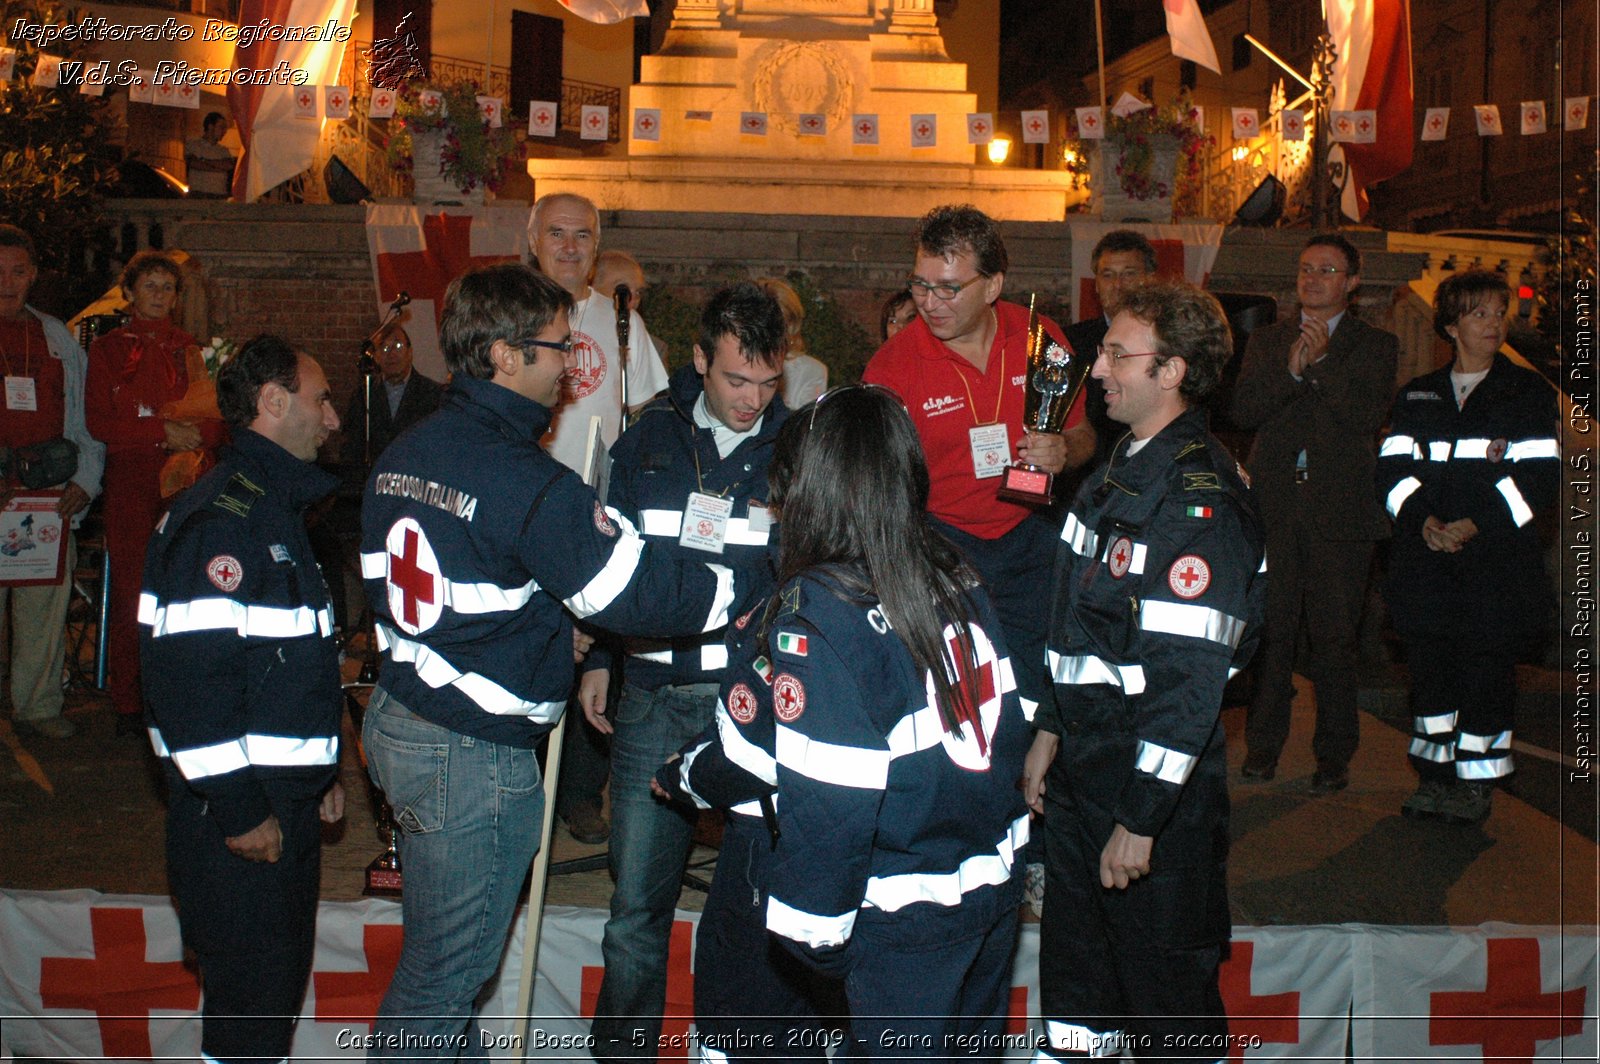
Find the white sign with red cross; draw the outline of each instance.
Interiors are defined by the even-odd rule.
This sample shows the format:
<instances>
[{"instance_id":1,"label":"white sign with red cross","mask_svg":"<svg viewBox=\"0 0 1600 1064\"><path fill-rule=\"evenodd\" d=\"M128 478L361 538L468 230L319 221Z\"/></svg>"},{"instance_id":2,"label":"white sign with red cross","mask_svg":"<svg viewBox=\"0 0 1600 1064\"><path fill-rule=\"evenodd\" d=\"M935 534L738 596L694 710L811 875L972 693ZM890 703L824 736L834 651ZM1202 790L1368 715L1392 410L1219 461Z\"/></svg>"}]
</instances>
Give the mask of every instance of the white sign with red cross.
<instances>
[{"instance_id":1,"label":"white sign with red cross","mask_svg":"<svg viewBox=\"0 0 1600 1064\"><path fill-rule=\"evenodd\" d=\"M423 530L415 519L404 516L391 527L385 541L387 554L385 575L389 612L396 624L408 634L415 635L432 627L441 617L444 601L443 579L436 556Z\"/></svg>"},{"instance_id":2,"label":"white sign with red cross","mask_svg":"<svg viewBox=\"0 0 1600 1064\"><path fill-rule=\"evenodd\" d=\"M878 114L871 114L859 113L852 116L852 143L858 145L875 145L879 143L879 137Z\"/></svg>"},{"instance_id":3,"label":"white sign with red cross","mask_svg":"<svg viewBox=\"0 0 1600 1064\"><path fill-rule=\"evenodd\" d=\"M955 710L961 727L954 733L941 728L941 741L947 755L957 766L970 771L986 772L990 767L994 735L999 721L1003 694L1007 688L996 648L981 628L970 624L968 631L976 672L969 672L965 654L960 647L959 633L954 625L946 625L942 636L947 656L947 671L955 685ZM929 706L937 706L932 675L924 677Z\"/></svg>"},{"instance_id":4,"label":"white sign with red cross","mask_svg":"<svg viewBox=\"0 0 1600 1064\"><path fill-rule=\"evenodd\" d=\"M1023 110L1021 114L1022 134L1023 144L1043 144L1048 143L1050 134L1049 110Z\"/></svg>"},{"instance_id":5,"label":"white sign with red cross","mask_svg":"<svg viewBox=\"0 0 1600 1064\"><path fill-rule=\"evenodd\" d=\"M1175 561L1169 571L1168 578L1169 587L1178 596L1185 599L1199 598L1207 589L1211 581L1211 573L1208 563L1197 554L1186 554Z\"/></svg>"}]
</instances>

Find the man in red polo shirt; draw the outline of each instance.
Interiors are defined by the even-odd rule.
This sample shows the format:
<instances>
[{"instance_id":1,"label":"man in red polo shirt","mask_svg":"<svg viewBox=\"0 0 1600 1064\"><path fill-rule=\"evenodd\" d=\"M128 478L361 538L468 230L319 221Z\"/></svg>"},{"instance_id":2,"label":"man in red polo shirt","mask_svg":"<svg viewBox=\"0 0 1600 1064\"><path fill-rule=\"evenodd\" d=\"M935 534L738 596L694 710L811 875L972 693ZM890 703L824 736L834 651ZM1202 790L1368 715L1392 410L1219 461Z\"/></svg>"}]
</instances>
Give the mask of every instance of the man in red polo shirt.
<instances>
[{"instance_id":1,"label":"man in red polo shirt","mask_svg":"<svg viewBox=\"0 0 1600 1064\"><path fill-rule=\"evenodd\" d=\"M1027 462L1056 474L1085 464L1095 454L1095 434L1085 421L1082 394L1074 404L1063 435L1024 432L1028 309L999 299L1009 261L995 222L972 206L940 206L919 222L914 267L908 283L918 315L873 355L862 380L890 388L903 398L920 435L930 473L929 511L940 531L964 554L987 586L1006 634L1028 718L1048 689L1044 648L1057 530L1042 511L996 497L1004 468L1013 461ZM1049 335L1062 347L1070 347L1056 322L1040 317Z\"/></svg>"}]
</instances>

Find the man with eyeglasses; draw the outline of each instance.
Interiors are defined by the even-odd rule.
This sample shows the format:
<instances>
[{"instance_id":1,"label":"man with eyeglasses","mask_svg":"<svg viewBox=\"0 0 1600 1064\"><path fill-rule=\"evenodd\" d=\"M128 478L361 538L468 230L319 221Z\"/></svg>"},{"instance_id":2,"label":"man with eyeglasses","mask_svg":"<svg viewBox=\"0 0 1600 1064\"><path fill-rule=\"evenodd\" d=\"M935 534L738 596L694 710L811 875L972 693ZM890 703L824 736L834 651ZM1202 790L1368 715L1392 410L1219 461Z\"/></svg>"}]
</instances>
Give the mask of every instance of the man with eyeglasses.
<instances>
[{"instance_id":1,"label":"man with eyeglasses","mask_svg":"<svg viewBox=\"0 0 1600 1064\"><path fill-rule=\"evenodd\" d=\"M964 554L987 586L1007 637L1024 707L1030 716L1049 688L1044 669L1043 633L1056 529L1043 515L1028 507L996 497L1003 469L1013 461L1027 462L1057 474L1090 461L1096 440L1084 417L1082 396L1073 407L1063 435L1024 432L1028 309L1000 299L1009 259L995 222L974 207L964 205L933 208L918 224L912 273L907 280L918 316L879 349L867 366L862 380L890 388L904 400L921 438L930 474L929 512L941 532ZM1048 335L1065 347L1068 341L1054 321L1040 316Z\"/></svg>"},{"instance_id":2,"label":"man with eyeglasses","mask_svg":"<svg viewBox=\"0 0 1600 1064\"><path fill-rule=\"evenodd\" d=\"M1125 293L1091 371L1104 384L1110 416L1128 431L1076 497L1061 536L1047 638L1055 697L1040 710L1022 781L1028 805L1043 821L1047 875L1040 944L1040 990L1049 1057L1065 1060L1115 1057L1126 1047L1139 1059L1221 1060L1227 1056L1227 1024L1216 974L1231 930L1224 864L1229 843L1226 744L1220 719L1223 689L1232 674L1247 664L1261 633L1266 593L1264 530L1248 485L1232 456L1209 432L1205 406L1234 350L1227 320L1215 298L1185 283L1157 282Z\"/></svg>"},{"instance_id":3,"label":"man with eyeglasses","mask_svg":"<svg viewBox=\"0 0 1600 1064\"><path fill-rule=\"evenodd\" d=\"M588 642L574 633L574 617L614 631L668 637L697 635L725 626L735 599L733 571L720 563L665 556L539 445L574 361L568 290L521 264L480 268L455 279L446 293L439 338L452 379L439 410L399 438L379 457L364 493L361 561L383 659L362 728L370 772L392 807L405 879L403 948L374 1030L374 1060L440 1056L404 1048L456 1046L468 1033L478 995L499 964L522 883L542 837L543 795L535 748L566 710L576 658Z\"/></svg>"},{"instance_id":4,"label":"man with eyeglasses","mask_svg":"<svg viewBox=\"0 0 1600 1064\"><path fill-rule=\"evenodd\" d=\"M1315 687L1316 721L1312 746L1316 762L1310 792L1323 796L1348 786L1350 761L1358 745L1357 681L1358 635L1375 541L1387 535L1387 522L1373 490L1378 438L1395 388L1399 342L1393 334L1364 324L1351 309L1351 295L1360 283L1360 252L1342 236L1327 234L1311 237L1300 254L1297 278L1299 313L1251 333L1229 411L1234 424L1256 431L1248 465L1266 523L1272 572L1267 628L1246 725L1247 755L1240 776L1251 783L1272 780L1290 728L1296 646L1303 633L1310 652L1304 673Z\"/></svg>"}]
</instances>

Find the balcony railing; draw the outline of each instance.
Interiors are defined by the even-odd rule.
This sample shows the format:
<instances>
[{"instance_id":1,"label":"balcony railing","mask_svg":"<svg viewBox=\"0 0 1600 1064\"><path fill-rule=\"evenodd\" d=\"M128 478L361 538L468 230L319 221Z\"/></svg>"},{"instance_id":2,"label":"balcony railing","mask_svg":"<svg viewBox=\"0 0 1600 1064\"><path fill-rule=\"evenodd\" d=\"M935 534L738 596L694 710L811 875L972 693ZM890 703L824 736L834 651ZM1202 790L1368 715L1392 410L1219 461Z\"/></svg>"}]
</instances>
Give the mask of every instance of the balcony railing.
<instances>
[{"instance_id":1,"label":"balcony railing","mask_svg":"<svg viewBox=\"0 0 1600 1064\"><path fill-rule=\"evenodd\" d=\"M621 90L615 87L563 78L561 84L561 97L559 109L559 129L562 134L581 135L582 107L586 105L603 105L608 107L610 116L607 141L614 144L620 141L621 116Z\"/></svg>"}]
</instances>

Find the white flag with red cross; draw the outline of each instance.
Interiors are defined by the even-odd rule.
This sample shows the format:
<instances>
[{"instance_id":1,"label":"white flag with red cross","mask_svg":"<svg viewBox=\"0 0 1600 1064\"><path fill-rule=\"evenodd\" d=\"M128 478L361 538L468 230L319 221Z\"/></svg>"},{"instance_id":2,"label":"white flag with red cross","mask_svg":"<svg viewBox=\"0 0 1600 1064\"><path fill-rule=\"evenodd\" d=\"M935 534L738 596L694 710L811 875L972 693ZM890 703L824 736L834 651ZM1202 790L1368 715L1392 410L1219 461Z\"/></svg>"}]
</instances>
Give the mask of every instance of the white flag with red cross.
<instances>
[{"instance_id":1,"label":"white flag with red cross","mask_svg":"<svg viewBox=\"0 0 1600 1064\"><path fill-rule=\"evenodd\" d=\"M128 87L129 102L149 104L154 102L153 76L151 71L140 68Z\"/></svg>"},{"instance_id":2,"label":"white flag with red cross","mask_svg":"<svg viewBox=\"0 0 1600 1064\"><path fill-rule=\"evenodd\" d=\"M610 109L608 105L582 105L580 116L580 140L608 140L610 124Z\"/></svg>"},{"instance_id":3,"label":"white flag with red cross","mask_svg":"<svg viewBox=\"0 0 1600 1064\"><path fill-rule=\"evenodd\" d=\"M856 145L877 145L879 141L879 123L877 114L854 114L852 118L852 143Z\"/></svg>"},{"instance_id":4,"label":"white flag with red cross","mask_svg":"<svg viewBox=\"0 0 1600 1064\"><path fill-rule=\"evenodd\" d=\"M768 131L768 114L764 112L741 112L739 130L741 134L765 137Z\"/></svg>"},{"instance_id":5,"label":"white flag with red cross","mask_svg":"<svg viewBox=\"0 0 1600 1064\"><path fill-rule=\"evenodd\" d=\"M1257 108L1244 108L1236 107L1231 109L1231 124L1233 139L1238 140L1245 140L1255 137L1259 132L1259 113Z\"/></svg>"},{"instance_id":6,"label":"white flag with red cross","mask_svg":"<svg viewBox=\"0 0 1600 1064\"><path fill-rule=\"evenodd\" d=\"M153 101L158 106L178 107L179 103L177 92L177 86L168 79L154 86Z\"/></svg>"},{"instance_id":7,"label":"white flag with red cross","mask_svg":"<svg viewBox=\"0 0 1600 1064\"><path fill-rule=\"evenodd\" d=\"M1563 128L1567 131L1576 131L1586 129L1588 124L1589 96L1568 97L1564 101L1564 121Z\"/></svg>"},{"instance_id":8,"label":"white flag with red cross","mask_svg":"<svg viewBox=\"0 0 1600 1064\"><path fill-rule=\"evenodd\" d=\"M37 56L37 62L30 84L35 88L50 88L57 87L60 83L60 72L62 60L58 57L42 53Z\"/></svg>"},{"instance_id":9,"label":"white flag with red cross","mask_svg":"<svg viewBox=\"0 0 1600 1064\"><path fill-rule=\"evenodd\" d=\"M1522 135L1533 135L1542 134L1547 131L1547 118L1545 100L1521 101L1520 106L1520 129Z\"/></svg>"},{"instance_id":10,"label":"white flag with red cross","mask_svg":"<svg viewBox=\"0 0 1600 1064\"><path fill-rule=\"evenodd\" d=\"M911 114L909 124L912 147L934 147L937 143L937 114Z\"/></svg>"},{"instance_id":11,"label":"white flag with red cross","mask_svg":"<svg viewBox=\"0 0 1600 1064\"><path fill-rule=\"evenodd\" d=\"M200 91L195 85L184 83L177 88L177 105L185 109L198 110L200 102Z\"/></svg>"},{"instance_id":12,"label":"white flag with red cross","mask_svg":"<svg viewBox=\"0 0 1600 1064\"><path fill-rule=\"evenodd\" d=\"M827 119L825 114L819 113L804 113L797 116L797 133L802 136L825 136L827 132Z\"/></svg>"},{"instance_id":13,"label":"white flag with red cross","mask_svg":"<svg viewBox=\"0 0 1600 1064\"><path fill-rule=\"evenodd\" d=\"M1443 141L1447 138L1450 113L1450 107L1431 107L1426 109L1422 124L1421 141Z\"/></svg>"},{"instance_id":14,"label":"white flag with red cross","mask_svg":"<svg viewBox=\"0 0 1600 1064\"><path fill-rule=\"evenodd\" d=\"M307 85L296 89L293 101L295 118L305 120L316 120L318 116L317 92L315 87ZM162 88L158 87L157 91L158 97Z\"/></svg>"},{"instance_id":15,"label":"white flag with red cross","mask_svg":"<svg viewBox=\"0 0 1600 1064\"><path fill-rule=\"evenodd\" d=\"M1049 142L1050 134L1049 110L1023 110L1021 114L1022 142L1026 144L1045 144Z\"/></svg>"},{"instance_id":16,"label":"white flag with red cross","mask_svg":"<svg viewBox=\"0 0 1600 1064\"><path fill-rule=\"evenodd\" d=\"M1377 135L1377 115L1375 110L1362 110L1360 111L1333 111L1330 117L1330 140L1339 143L1352 143L1361 144L1374 143Z\"/></svg>"},{"instance_id":17,"label":"white flag with red cross","mask_svg":"<svg viewBox=\"0 0 1600 1064\"><path fill-rule=\"evenodd\" d=\"M1099 106L1075 108L1075 115L1080 139L1104 139L1105 133L1105 127L1104 108Z\"/></svg>"},{"instance_id":18,"label":"white flag with red cross","mask_svg":"<svg viewBox=\"0 0 1600 1064\"><path fill-rule=\"evenodd\" d=\"M324 114L330 119L345 119L351 116L351 95L349 86L335 85L324 87Z\"/></svg>"},{"instance_id":19,"label":"white flag with red cross","mask_svg":"<svg viewBox=\"0 0 1600 1064\"><path fill-rule=\"evenodd\" d=\"M558 105L551 101L530 101L528 132L529 136L555 137L557 133L557 125Z\"/></svg>"},{"instance_id":20,"label":"white flag with red cross","mask_svg":"<svg viewBox=\"0 0 1600 1064\"><path fill-rule=\"evenodd\" d=\"M1492 104L1474 105L1474 113L1477 132L1481 136L1500 136L1503 132L1498 105Z\"/></svg>"},{"instance_id":21,"label":"white flag with red cross","mask_svg":"<svg viewBox=\"0 0 1600 1064\"><path fill-rule=\"evenodd\" d=\"M1304 141L1306 136L1305 125L1305 111L1298 109L1285 109L1280 112L1281 133L1284 140L1293 141Z\"/></svg>"},{"instance_id":22,"label":"white flag with red cross","mask_svg":"<svg viewBox=\"0 0 1600 1064\"><path fill-rule=\"evenodd\" d=\"M374 119L393 117L397 100L394 89L378 87L373 89L369 102L368 111L368 117Z\"/></svg>"},{"instance_id":23,"label":"white flag with red cross","mask_svg":"<svg viewBox=\"0 0 1600 1064\"><path fill-rule=\"evenodd\" d=\"M16 59L18 54L16 49L8 47L0 47L0 80L9 80L14 76Z\"/></svg>"},{"instance_id":24,"label":"white flag with red cross","mask_svg":"<svg viewBox=\"0 0 1600 1064\"><path fill-rule=\"evenodd\" d=\"M969 144L976 145L988 144L992 141L994 133L994 125L991 113L969 113L967 117L967 131Z\"/></svg>"},{"instance_id":25,"label":"white flag with red cross","mask_svg":"<svg viewBox=\"0 0 1600 1064\"><path fill-rule=\"evenodd\" d=\"M632 139L639 141L659 142L661 133L661 112L659 108L635 108L632 126Z\"/></svg>"}]
</instances>

